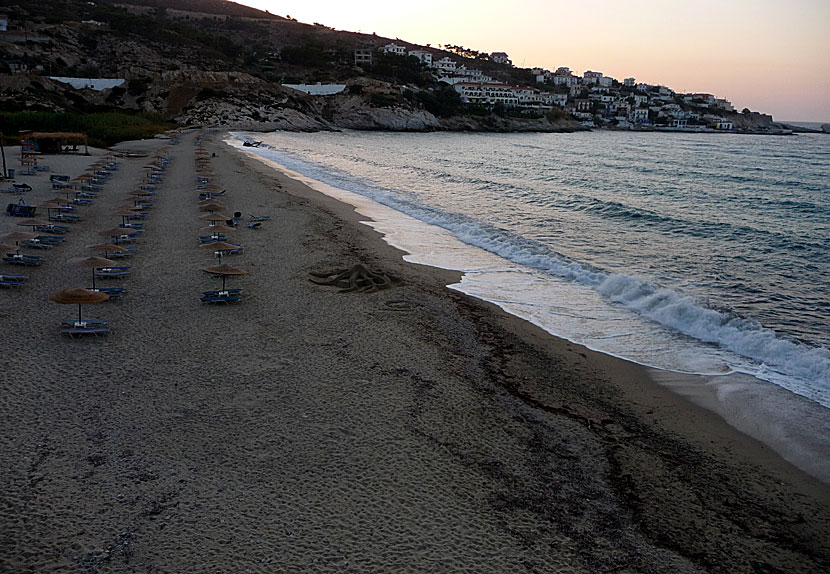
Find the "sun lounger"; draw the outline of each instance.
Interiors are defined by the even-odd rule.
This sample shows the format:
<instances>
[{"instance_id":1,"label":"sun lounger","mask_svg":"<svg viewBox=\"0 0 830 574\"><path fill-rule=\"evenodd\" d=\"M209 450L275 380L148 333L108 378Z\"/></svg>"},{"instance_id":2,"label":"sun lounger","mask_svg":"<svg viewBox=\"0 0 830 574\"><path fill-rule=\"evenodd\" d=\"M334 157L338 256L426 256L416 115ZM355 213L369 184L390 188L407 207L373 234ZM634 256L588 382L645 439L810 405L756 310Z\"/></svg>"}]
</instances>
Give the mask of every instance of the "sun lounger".
<instances>
[{"instance_id":1,"label":"sun lounger","mask_svg":"<svg viewBox=\"0 0 830 574\"><path fill-rule=\"evenodd\" d=\"M53 248L56 244L46 241L42 241L37 238L33 238L33 239L22 242L24 246L37 249L49 249Z\"/></svg>"},{"instance_id":2,"label":"sun lounger","mask_svg":"<svg viewBox=\"0 0 830 574\"><path fill-rule=\"evenodd\" d=\"M235 289L217 290L208 290L201 292L205 296L219 296L236 295L240 295L243 289L240 288L233 288Z\"/></svg>"},{"instance_id":3,"label":"sun lounger","mask_svg":"<svg viewBox=\"0 0 830 574\"><path fill-rule=\"evenodd\" d=\"M103 190L103 187L99 185L85 184L80 187L81 191L88 192L99 192Z\"/></svg>"},{"instance_id":4,"label":"sun lounger","mask_svg":"<svg viewBox=\"0 0 830 574\"><path fill-rule=\"evenodd\" d=\"M63 242L65 238L59 236L49 235L39 235L34 239L41 243L48 243L53 245L57 245Z\"/></svg>"},{"instance_id":5,"label":"sun lounger","mask_svg":"<svg viewBox=\"0 0 830 574\"><path fill-rule=\"evenodd\" d=\"M4 287L8 288L13 287L20 287L24 285L24 282L22 281L15 280L8 278L9 276L0 275L0 287Z\"/></svg>"},{"instance_id":6,"label":"sun lounger","mask_svg":"<svg viewBox=\"0 0 830 574\"><path fill-rule=\"evenodd\" d=\"M76 205L86 206L91 204L93 202L89 199L85 199L76 197L72 199L72 203Z\"/></svg>"},{"instance_id":7,"label":"sun lounger","mask_svg":"<svg viewBox=\"0 0 830 574\"><path fill-rule=\"evenodd\" d=\"M200 243L204 244L209 243L220 241L226 241L227 238L225 234L214 234L212 235L200 236Z\"/></svg>"},{"instance_id":8,"label":"sun lounger","mask_svg":"<svg viewBox=\"0 0 830 574\"><path fill-rule=\"evenodd\" d=\"M71 228L67 226L63 226L59 225L50 224L48 225L41 225L34 228L38 231L56 234L64 234L71 230Z\"/></svg>"},{"instance_id":9,"label":"sun lounger","mask_svg":"<svg viewBox=\"0 0 830 574\"><path fill-rule=\"evenodd\" d=\"M269 221L271 218L271 216L267 215L256 216L256 215L249 214L250 221L257 222Z\"/></svg>"},{"instance_id":10,"label":"sun lounger","mask_svg":"<svg viewBox=\"0 0 830 574\"><path fill-rule=\"evenodd\" d=\"M107 320L97 319L83 319L79 322L78 319L67 319L62 321L62 325L68 327L77 328L96 327L107 326Z\"/></svg>"},{"instance_id":11,"label":"sun lounger","mask_svg":"<svg viewBox=\"0 0 830 574\"><path fill-rule=\"evenodd\" d=\"M50 221L55 221L69 223L74 223L80 221L81 217L77 215L73 215L65 213L56 213L49 217Z\"/></svg>"},{"instance_id":12,"label":"sun lounger","mask_svg":"<svg viewBox=\"0 0 830 574\"><path fill-rule=\"evenodd\" d=\"M33 169L37 172L48 171L50 170L50 167L46 165L35 165Z\"/></svg>"},{"instance_id":13,"label":"sun lounger","mask_svg":"<svg viewBox=\"0 0 830 574\"><path fill-rule=\"evenodd\" d=\"M17 203L8 203L6 211L7 215L11 216L20 217L30 217L34 216L37 208L34 206Z\"/></svg>"},{"instance_id":14,"label":"sun lounger","mask_svg":"<svg viewBox=\"0 0 830 574\"><path fill-rule=\"evenodd\" d=\"M23 282L30 278L26 275L18 275L0 274L0 279L8 281L12 281Z\"/></svg>"},{"instance_id":15,"label":"sun lounger","mask_svg":"<svg viewBox=\"0 0 830 574\"><path fill-rule=\"evenodd\" d=\"M80 198L93 199L97 197L97 194L91 192L85 191L80 191L76 193L76 197Z\"/></svg>"},{"instance_id":16,"label":"sun lounger","mask_svg":"<svg viewBox=\"0 0 830 574\"><path fill-rule=\"evenodd\" d=\"M87 288L90 290L105 293L109 295L108 301L122 296L126 294L126 289L122 287L110 287L112 288L104 287L96 287L94 288Z\"/></svg>"},{"instance_id":17,"label":"sun lounger","mask_svg":"<svg viewBox=\"0 0 830 574\"><path fill-rule=\"evenodd\" d=\"M216 295L206 296L200 297L200 301L204 303L216 304L221 303L230 303L237 302L241 300L241 296L237 295L228 294L226 295Z\"/></svg>"},{"instance_id":18,"label":"sun lounger","mask_svg":"<svg viewBox=\"0 0 830 574\"><path fill-rule=\"evenodd\" d=\"M102 336L110 333L110 327L101 327L89 326L87 327L77 327L65 328L61 330L61 334L71 337L90 336Z\"/></svg>"},{"instance_id":19,"label":"sun lounger","mask_svg":"<svg viewBox=\"0 0 830 574\"><path fill-rule=\"evenodd\" d=\"M8 263L27 266L38 266L43 262L39 256L26 255L22 254L7 254L2 260Z\"/></svg>"},{"instance_id":20,"label":"sun lounger","mask_svg":"<svg viewBox=\"0 0 830 574\"><path fill-rule=\"evenodd\" d=\"M69 175L61 174L51 174L50 177L50 181L53 182L57 182L64 183L69 182L71 178Z\"/></svg>"},{"instance_id":21,"label":"sun lounger","mask_svg":"<svg viewBox=\"0 0 830 574\"><path fill-rule=\"evenodd\" d=\"M96 268L95 272L95 276L99 278L122 278L126 276L130 275L130 266L116 266L112 267Z\"/></svg>"}]
</instances>

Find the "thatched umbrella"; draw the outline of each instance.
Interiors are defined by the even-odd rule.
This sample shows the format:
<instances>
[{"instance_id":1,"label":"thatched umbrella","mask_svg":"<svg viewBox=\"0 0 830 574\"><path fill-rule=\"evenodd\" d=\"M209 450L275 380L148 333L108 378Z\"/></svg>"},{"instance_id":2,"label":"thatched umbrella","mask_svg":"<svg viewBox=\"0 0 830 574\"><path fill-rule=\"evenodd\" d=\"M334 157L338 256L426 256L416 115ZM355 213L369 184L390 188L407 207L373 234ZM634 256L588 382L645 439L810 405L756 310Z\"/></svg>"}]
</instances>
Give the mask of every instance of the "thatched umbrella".
<instances>
[{"instance_id":1,"label":"thatched umbrella","mask_svg":"<svg viewBox=\"0 0 830 574\"><path fill-rule=\"evenodd\" d=\"M111 253L129 253L129 250L125 248L115 244L109 243L101 243L103 244L98 244L87 246L88 249L95 251L104 253L105 259Z\"/></svg>"},{"instance_id":2,"label":"thatched umbrella","mask_svg":"<svg viewBox=\"0 0 830 574\"><path fill-rule=\"evenodd\" d=\"M232 244L222 241L213 241L215 242L205 243L201 244L200 247L213 250L218 254L220 265L224 252L233 250L241 248L239 247L241 246Z\"/></svg>"},{"instance_id":3,"label":"thatched umbrella","mask_svg":"<svg viewBox=\"0 0 830 574\"><path fill-rule=\"evenodd\" d=\"M200 219L204 221L210 221L211 225L215 226L217 221L227 221L233 219L229 216L224 214L218 213L211 213L200 216Z\"/></svg>"},{"instance_id":4,"label":"thatched umbrella","mask_svg":"<svg viewBox=\"0 0 830 574\"><path fill-rule=\"evenodd\" d=\"M60 304L78 304L79 313L77 322L82 323L81 305L87 303L94 303L106 301L110 296L106 293L80 288L70 288L51 293L49 299L54 302Z\"/></svg>"},{"instance_id":5,"label":"thatched umbrella","mask_svg":"<svg viewBox=\"0 0 830 574\"><path fill-rule=\"evenodd\" d=\"M125 228L114 228L100 232L99 231L99 235L105 237L112 237L117 239L113 242L117 244L119 239L121 235L128 235L132 232L136 231L135 229Z\"/></svg>"},{"instance_id":6,"label":"thatched umbrella","mask_svg":"<svg viewBox=\"0 0 830 574\"><path fill-rule=\"evenodd\" d=\"M122 207L115 211L111 213L111 215L118 216L122 217L122 225L127 225L127 219L141 214L140 210L127 207Z\"/></svg>"},{"instance_id":7,"label":"thatched umbrella","mask_svg":"<svg viewBox=\"0 0 830 574\"><path fill-rule=\"evenodd\" d=\"M200 203L199 208L200 211L206 211L212 214L217 211L226 209L228 207L223 202L216 200L211 200L210 202Z\"/></svg>"},{"instance_id":8,"label":"thatched umbrella","mask_svg":"<svg viewBox=\"0 0 830 574\"><path fill-rule=\"evenodd\" d=\"M111 267L117 265L117 262L106 258L94 256L75 258L69 260L70 265L92 268L93 271L92 276L92 289L95 289L95 268Z\"/></svg>"},{"instance_id":9,"label":"thatched umbrella","mask_svg":"<svg viewBox=\"0 0 830 574\"><path fill-rule=\"evenodd\" d=\"M222 277L222 290L225 291L225 277L231 275L241 275L248 274L247 271L225 264L221 265L203 267L202 270L215 275Z\"/></svg>"},{"instance_id":10,"label":"thatched umbrella","mask_svg":"<svg viewBox=\"0 0 830 574\"><path fill-rule=\"evenodd\" d=\"M16 223L19 226L32 227L33 231L36 231L36 228L42 226L47 226L51 225L51 222L39 219L27 219Z\"/></svg>"},{"instance_id":11,"label":"thatched umbrella","mask_svg":"<svg viewBox=\"0 0 830 574\"><path fill-rule=\"evenodd\" d=\"M19 255L19 241L27 241L36 238L38 234L29 232L16 231L0 235L0 241L7 242L5 241L12 242L11 241L15 242L16 251Z\"/></svg>"},{"instance_id":12,"label":"thatched umbrella","mask_svg":"<svg viewBox=\"0 0 830 574\"><path fill-rule=\"evenodd\" d=\"M0 253L7 253L11 251L17 250L16 246L9 244L4 243L0 243Z\"/></svg>"}]
</instances>

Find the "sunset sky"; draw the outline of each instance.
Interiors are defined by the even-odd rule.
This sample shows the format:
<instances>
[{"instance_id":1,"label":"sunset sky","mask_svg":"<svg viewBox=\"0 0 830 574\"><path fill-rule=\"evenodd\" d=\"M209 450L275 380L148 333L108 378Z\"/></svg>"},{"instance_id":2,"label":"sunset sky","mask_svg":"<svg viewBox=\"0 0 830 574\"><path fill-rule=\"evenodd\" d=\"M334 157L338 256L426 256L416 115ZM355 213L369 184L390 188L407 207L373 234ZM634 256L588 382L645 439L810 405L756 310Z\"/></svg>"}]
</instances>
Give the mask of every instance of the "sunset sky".
<instances>
[{"instance_id":1,"label":"sunset sky","mask_svg":"<svg viewBox=\"0 0 830 574\"><path fill-rule=\"evenodd\" d=\"M244 4L309 23L318 22L338 29L371 33L421 44L456 44L484 52L507 51L516 66L554 68L567 65L578 75L589 69L620 79L631 76L648 83L666 85L677 91L713 93L731 100L738 110L744 107L773 115L777 120L830 121L830 0L698 0L694 2L670 0L586 0L576 1L530 0L515 2L480 0L432 0L408 1L342 0L241 0Z\"/></svg>"}]
</instances>

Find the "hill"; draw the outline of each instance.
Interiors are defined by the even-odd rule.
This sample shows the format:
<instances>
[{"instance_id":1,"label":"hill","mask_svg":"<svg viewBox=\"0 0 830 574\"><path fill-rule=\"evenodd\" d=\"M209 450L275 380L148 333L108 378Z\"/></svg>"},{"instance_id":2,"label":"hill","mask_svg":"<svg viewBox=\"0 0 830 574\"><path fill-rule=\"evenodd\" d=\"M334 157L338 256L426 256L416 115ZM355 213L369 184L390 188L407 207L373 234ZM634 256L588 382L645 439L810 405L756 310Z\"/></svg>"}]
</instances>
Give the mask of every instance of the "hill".
<instances>
[{"instance_id":1,"label":"hill","mask_svg":"<svg viewBox=\"0 0 830 574\"><path fill-rule=\"evenodd\" d=\"M410 48L428 49L437 58L448 56L474 66L477 61L444 51L378 36L334 30L320 24L309 25L223 0L97 0L50 0L28 4L0 0L0 11L9 15L10 31L0 35L0 102L6 112L41 110L81 112L116 110L153 113L178 122L266 129L334 129L340 127L364 129L515 129L550 130L578 127L575 122L549 123L544 117L527 120L484 115L466 116L455 91L440 85L416 58L385 56L377 49L392 41ZM125 84L102 92L73 89L48 77L122 78ZM280 86L315 82L347 84L350 88L342 96L315 98ZM357 48L374 50L375 64L363 68L355 67L354 53ZM490 63L488 73L509 80L522 71Z\"/></svg>"}]
</instances>

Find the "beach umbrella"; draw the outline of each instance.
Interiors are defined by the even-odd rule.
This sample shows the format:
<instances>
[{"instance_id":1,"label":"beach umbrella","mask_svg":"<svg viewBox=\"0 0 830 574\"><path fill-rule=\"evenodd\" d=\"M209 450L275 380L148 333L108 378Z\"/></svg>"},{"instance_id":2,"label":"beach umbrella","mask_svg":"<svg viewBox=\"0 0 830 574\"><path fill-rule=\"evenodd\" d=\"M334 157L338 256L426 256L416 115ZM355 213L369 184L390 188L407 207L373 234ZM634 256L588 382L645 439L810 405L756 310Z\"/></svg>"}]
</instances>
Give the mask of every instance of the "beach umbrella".
<instances>
[{"instance_id":1,"label":"beach umbrella","mask_svg":"<svg viewBox=\"0 0 830 574\"><path fill-rule=\"evenodd\" d=\"M0 253L7 253L11 251L16 251L17 249L15 245L8 244L4 243L0 243Z\"/></svg>"},{"instance_id":2,"label":"beach umbrella","mask_svg":"<svg viewBox=\"0 0 830 574\"><path fill-rule=\"evenodd\" d=\"M211 266L203 267L202 270L215 275L221 276L222 280L222 290L225 291L225 277L232 275L243 275L248 273L247 271L225 264L215 266Z\"/></svg>"},{"instance_id":3,"label":"beach umbrella","mask_svg":"<svg viewBox=\"0 0 830 574\"><path fill-rule=\"evenodd\" d=\"M111 213L111 215L118 216L122 217L122 224L127 226L127 219L141 214L139 210L134 208L128 207L122 207L115 211Z\"/></svg>"},{"instance_id":4,"label":"beach umbrella","mask_svg":"<svg viewBox=\"0 0 830 574\"><path fill-rule=\"evenodd\" d=\"M38 234L29 232L16 231L0 235L0 241L7 242L15 242L16 252L19 253L19 241L27 241L36 238Z\"/></svg>"},{"instance_id":5,"label":"beach umbrella","mask_svg":"<svg viewBox=\"0 0 830 574\"><path fill-rule=\"evenodd\" d=\"M125 248L115 244L109 243L103 243L87 246L87 248L94 251L103 252L105 259L109 253L129 253L129 250Z\"/></svg>"},{"instance_id":6,"label":"beach umbrella","mask_svg":"<svg viewBox=\"0 0 830 574\"><path fill-rule=\"evenodd\" d=\"M211 249L217 253L221 265L221 259L225 251L234 250L240 248L240 245L236 245L232 244L222 241L213 241L215 242L205 243L201 244L200 247L208 249Z\"/></svg>"},{"instance_id":7,"label":"beach umbrella","mask_svg":"<svg viewBox=\"0 0 830 574\"><path fill-rule=\"evenodd\" d=\"M227 215L218 213L211 213L200 216L200 219L204 221L210 221L214 227L217 221L227 221L231 219L231 217Z\"/></svg>"},{"instance_id":8,"label":"beach umbrella","mask_svg":"<svg viewBox=\"0 0 830 574\"><path fill-rule=\"evenodd\" d=\"M34 232L36 229L34 228L41 226L47 226L51 225L51 222L43 220L37 219L27 219L16 223L19 226L32 227Z\"/></svg>"},{"instance_id":9,"label":"beach umbrella","mask_svg":"<svg viewBox=\"0 0 830 574\"><path fill-rule=\"evenodd\" d=\"M105 301L109 298L109 294L81 288L69 288L51 293L49 299L54 302L60 304L78 304L78 322L82 323L81 305L88 303L95 303Z\"/></svg>"},{"instance_id":10,"label":"beach umbrella","mask_svg":"<svg viewBox=\"0 0 830 574\"><path fill-rule=\"evenodd\" d=\"M199 211L207 211L211 213L220 210L228 208L223 202L216 200L211 200L211 201L199 204Z\"/></svg>"},{"instance_id":11,"label":"beach umbrella","mask_svg":"<svg viewBox=\"0 0 830 574\"><path fill-rule=\"evenodd\" d=\"M71 265L83 267L88 267L93 269L92 278L92 289L95 289L95 269L105 267L109 267L117 265L117 262L106 258L94 256L87 257L83 257L70 259L69 262Z\"/></svg>"},{"instance_id":12,"label":"beach umbrella","mask_svg":"<svg viewBox=\"0 0 830 574\"><path fill-rule=\"evenodd\" d=\"M109 237L120 238L121 235L127 235L131 232L135 232L135 229L125 228L115 228L108 230L100 232L99 233L100 236ZM118 238L113 242L118 244Z\"/></svg>"},{"instance_id":13,"label":"beach umbrella","mask_svg":"<svg viewBox=\"0 0 830 574\"><path fill-rule=\"evenodd\" d=\"M206 232L216 235L229 232L237 230L236 228L228 226L222 225L215 225L213 226L208 226L200 228L200 232Z\"/></svg>"}]
</instances>

